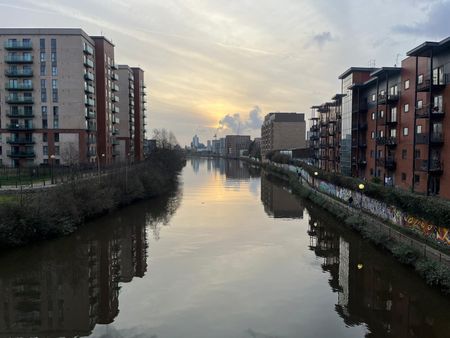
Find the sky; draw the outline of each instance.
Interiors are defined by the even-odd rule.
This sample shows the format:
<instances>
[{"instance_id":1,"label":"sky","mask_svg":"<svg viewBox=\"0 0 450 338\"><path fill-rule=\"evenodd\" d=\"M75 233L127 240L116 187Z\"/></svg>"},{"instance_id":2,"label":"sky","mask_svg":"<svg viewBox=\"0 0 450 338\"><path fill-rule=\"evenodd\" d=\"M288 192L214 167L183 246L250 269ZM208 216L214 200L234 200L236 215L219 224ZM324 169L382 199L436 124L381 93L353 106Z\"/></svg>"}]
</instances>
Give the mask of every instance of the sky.
<instances>
[{"instance_id":1,"label":"sky","mask_svg":"<svg viewBox=\"0 0 450 338\"><path fill-rule=\"evenodd\" d=\"M376 66L393 66L405 58L406 52L425 41L441 40L449 35L450 0L260 0L25 0L0 0L0 22L3 27L78 27L92 35L104 35L115 43L116 63L143 67L147 86L149 115L146 135L151 136L154 128L165 128L174 132L181 145L189 144L194 134L198 135L201 141L236 133L259 136L262 120L267 113L280 111L304 112L309 119L310 106L327 101L341 89L338 76L351 66L368 66L374 59Z\"/></svg>"}]
</instances>

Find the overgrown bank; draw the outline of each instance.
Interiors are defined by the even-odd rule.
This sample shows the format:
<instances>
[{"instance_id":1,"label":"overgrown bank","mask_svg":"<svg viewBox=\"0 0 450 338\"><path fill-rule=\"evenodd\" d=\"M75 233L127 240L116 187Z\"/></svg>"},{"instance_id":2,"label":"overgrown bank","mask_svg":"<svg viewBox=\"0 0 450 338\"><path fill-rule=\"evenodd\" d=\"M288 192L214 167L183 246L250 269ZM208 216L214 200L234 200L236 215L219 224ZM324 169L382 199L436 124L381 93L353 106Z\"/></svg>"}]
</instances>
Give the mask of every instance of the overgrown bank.
<instances>
[{"instance_id":1,"label":"overgrown bank","mask_svg":"<svg viewBox=\"0 0 450 338\"><path fill-rule=\"evenodd\" d=\"M26 193L15 199L0 204L0 248L23 245L35 241L52 238L72 233L87 220L142 199L155 197L167 192L177 183L178 174L186 163L182 152L172 150L158 149L146 161L120 168L85 180L69 182L44 191Z\"/></svg>"},{"instance_id":2,"label":"overgrown bank","mask_svg":"<svg viewBox=\"0 0 450 338\"><path fill-rule=\"evenodd\" d=\"M425 280L429 285L437 287L445 294L450 294L450 269L445 265L430 259L421 252L409 245L396 240L380 227L378 222L372 218L367 216L352 209L345 207L340 203L315 191L306 185L302 185L294 174L285 171L279 168L271 166L266 166L266 170L271 174L288 181L293 193L301 197L309 200L331 213L339 220L360 233L365 238L369 240L378 246L382 247L392 253L394 257L402 263L412 266Z\"/></svg>"}]
</instances>

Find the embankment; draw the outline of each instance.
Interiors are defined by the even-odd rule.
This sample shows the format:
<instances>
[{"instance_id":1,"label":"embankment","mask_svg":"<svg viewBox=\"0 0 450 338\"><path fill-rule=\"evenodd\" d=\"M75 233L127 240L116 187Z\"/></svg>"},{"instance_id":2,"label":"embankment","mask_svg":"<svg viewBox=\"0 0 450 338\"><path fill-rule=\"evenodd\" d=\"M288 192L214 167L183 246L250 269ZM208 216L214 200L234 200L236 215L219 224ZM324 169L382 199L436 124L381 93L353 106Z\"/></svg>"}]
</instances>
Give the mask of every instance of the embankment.
<instances>
[{"instance_id":1,"label":"embankment","mask_svg":"<svg viewBox=\"0 0 450 338\"><path fill-rule=\"evenodd\" d=\"M101 175L79 180L73 180L49 189L17 193L14 198L9 198L0 204L0 248L4 248L23 245L36 241L58 237L72 233L87 220L97 217L123 206L128 205L138 200L160 196L172 189L177 182L179 173L185 164L183 153L169 150L158 150L149 158L145 161L102 173Z\"/></svg>"},{"instance_id":2,"label":"embankment","mask_svg":"<svg viewBox=\"0 0 450 338\"><path fill-rule=\"evenodd\" d=\"M339 220L359 232L363 237L391 252L396 259L403 263L411 266L422 276L429 285L437 287L445 294L450 294L450 259L447 248L436 242L428 242L415 233L408 231L391 223L382 220L358 207L357 200L351 207L347 204L322 192L313 184L298 176L297 173L272 165L265 165L266 171L270 174L288 181L293 193L303 198L310 200L332 214Z\"/></svg>"}]
</instances>

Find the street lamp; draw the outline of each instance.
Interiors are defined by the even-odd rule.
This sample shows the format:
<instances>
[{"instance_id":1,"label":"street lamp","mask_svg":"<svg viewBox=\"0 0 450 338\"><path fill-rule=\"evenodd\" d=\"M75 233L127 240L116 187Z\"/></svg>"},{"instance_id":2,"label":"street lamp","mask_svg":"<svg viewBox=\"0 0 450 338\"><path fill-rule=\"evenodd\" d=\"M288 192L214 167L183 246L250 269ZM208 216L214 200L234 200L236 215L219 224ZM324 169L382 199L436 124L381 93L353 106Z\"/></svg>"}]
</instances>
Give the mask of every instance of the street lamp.
<instances>
[{"instance_id":1,"label":"street lamp","mask_svg":"<svg viewBox=\"0 0 450 338\"><path fill-rule=\"evenodd\" d=\"M358 186L358 187L360 191L360 209L362 209L362 198L363 190L365 189L365 185L362 183L361 182Z\"/></svg>"},{"instance_id":2,"label":"street lamp","mask_svg":"<svg viewBox=\"0 0 450 338\"><path fill-rule=\"evenodd\" d=\"M54 161L56 156L54 154L50 156L51 162L51 184L53 185L55 183L54 178Z\"/></svg>"},{"instance_id":3,"label":"street lamp","mask_svg":"<svg viewBox=\"0 0 450 338\"><path fill-rule=\"evenodd\" d=\"M97 156L98 168L97 167L98 171L98 175L100 178L100 156ZM104 152L102 155L101 153L101 157L104 158L105 156Z\"/></svg>"},{"instance_id":4,"label":"street lamp","mask_svg":"<svg viewBox=\"0 0 450 338\"><path fill-rule=\"evenodd\" d=\"M316 182L315 179L318 175L318 173L316 170L314 173L313 181L313 185L316 190L317 190L315 182Z\"/></svg>"}]
</instances>

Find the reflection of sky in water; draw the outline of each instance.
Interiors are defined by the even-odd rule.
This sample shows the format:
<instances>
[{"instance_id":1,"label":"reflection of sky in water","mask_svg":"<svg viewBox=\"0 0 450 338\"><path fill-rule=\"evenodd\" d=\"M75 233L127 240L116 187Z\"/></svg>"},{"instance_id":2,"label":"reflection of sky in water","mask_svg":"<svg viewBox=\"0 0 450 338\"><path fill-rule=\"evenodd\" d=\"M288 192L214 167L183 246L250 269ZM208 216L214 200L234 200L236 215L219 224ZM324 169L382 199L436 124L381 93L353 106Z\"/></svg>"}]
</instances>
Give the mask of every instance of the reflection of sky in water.
<instances>
[{"instance_id":1,"label":"reflection of sky in water","mask_svg":"<svg viewBox=\"0 0 450 338\"><path fill-rule=\"evenodd\" d=\"M225 167L225 177L207 169L205 160L200 160L197 173L187 166L184 173L184 195L179 209L170 222L162 231L159 241L149 243L149 271L145 277L130 284L124 284L120 296L120 313L115 322L107 327L97 325L94 336L98 337L108 334L114 337L112 331L119 331L117 337L150 337L153 333L159 337L327 337L335 336L350 337L363 337L364 327L348 329L334 311L337 296L331 292L315 255L308 249L307 220L279 220L268 217L260 200L259 179L251 178L242 166L236 163Z\"/></svg>"}]
</instances>

